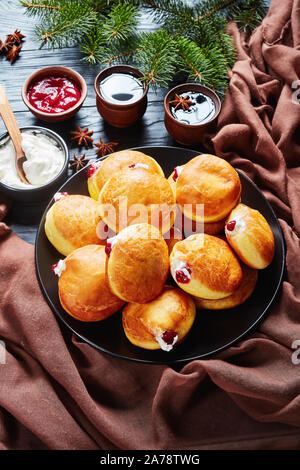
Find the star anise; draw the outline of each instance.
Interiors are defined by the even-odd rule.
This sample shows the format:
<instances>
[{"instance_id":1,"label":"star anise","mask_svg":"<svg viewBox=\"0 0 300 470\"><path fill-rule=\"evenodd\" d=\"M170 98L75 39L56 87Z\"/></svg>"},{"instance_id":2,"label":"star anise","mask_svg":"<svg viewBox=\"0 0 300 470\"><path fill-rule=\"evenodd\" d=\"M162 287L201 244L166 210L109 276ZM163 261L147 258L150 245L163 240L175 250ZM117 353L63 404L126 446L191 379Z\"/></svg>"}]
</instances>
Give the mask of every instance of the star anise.
<instances>
[{"instance_id":1,"label":"star anise","mask_svg":"<svg viewBox=\"0 0 300 470\"><path fill-rule=\"evenodd\" d=\"M70 160L69 165L70 163L70 168L76 172L77 172L85 166L88 162L88 161L85 154L78 156L75 154L74 153L73 160Z\"/></svg>"},{"instance_id":2,"label":"star anise","mask_svg":"<svg viewBox=\"0 0 300 470\"><path fill-rule=\"evenodd\" d=\"M17 28L13 34L7 35L7 41L11 43L20 44L26 36L22 34L21 33Z\"/></svg>"},{"instance_id":3,"label":"star anise","mask_svg":"<svg viewBox=\"0 0 300 470\"><path fill-rule=\"evenodd\" d=\"M93 138L91 136L93 135L93 131L89 131L87 126L83 129L79 126L77 126L78 131L70 131L73 136L71 139L72 141L76 141L78 145L78 146L82 146L82 143L85 147L89 147L89 145L93 142Z\"/></svg>"},{"instance_id":4,"label":"star anise","mask_svg":"<svg viewBox=\"0 0 300 470\"><path fill-rule=\"evenodd\" d=\"M6 55L6 59L10 61L11 64L15 62L15 61L18 57L22 48L22 45L16 46L17 45L12 45L11 49L8 51Z\"/></svg>"},{"instance_id":5,"label":"star anise","mask_svg":"<svg viewBox=\"0 0 300 470\"><path fill-rule=\"evenodd\" d=\"M118 146L119 144L116 142L112 142L104 143L103 139L100 138L100 139L99 143L95 143L94 145L99 148L98 149L96 152L97 155L105 156L107 154L113 153L114 151L114 147Z\"/></svg>"},{"instance_id":6,"label":"star anise","mask_svg":"<svg viewBox=\"0 0 300 470\"><path fill-rule=\"evenodd\" d=\"M3 43L0 39L0 54L7 54L7 53L11 48L13 44L6 39Z\"/></svg>"},{"instance_id":7,"label":"star anise","mask_svg":"<svg viewBox=\"0 0 300 470\"><path fill-rule=\"evenodd\" d=\"M189 100L190 96L188 95L184 96L180 96L177 94L175 94L175 99L171 101L170 100L170 104L174 106L176 110L181 107L181 109L185 110L189 110L191 105L194 105L195 103L196 102Z\"/></svg>"}]
</instances>

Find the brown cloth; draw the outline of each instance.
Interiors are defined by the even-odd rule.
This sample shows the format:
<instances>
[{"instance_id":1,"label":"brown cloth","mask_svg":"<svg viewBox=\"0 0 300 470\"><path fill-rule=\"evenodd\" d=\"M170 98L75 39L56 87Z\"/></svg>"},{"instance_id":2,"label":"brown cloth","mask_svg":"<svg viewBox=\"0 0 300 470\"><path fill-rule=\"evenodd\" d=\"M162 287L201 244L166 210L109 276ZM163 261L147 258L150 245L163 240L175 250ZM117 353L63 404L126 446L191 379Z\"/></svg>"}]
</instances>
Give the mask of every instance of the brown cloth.
<instances>
[{"instance_id":1,"label":"brown cloth","mask_svg":"<svg viewBox=\"0 0 300 470\"><path fill-rule=\"evenodd\" d=\"M222 156L249 175L263 190L279 216L287 247L286 272L281 291L259 331L213 359L190 362L178 372L169 367L142 365L114 358L101 353L74 337L59 324L42 296L35 275L33 247L20 239L1 224L0 261L0 337L6 344L6 364L0 364L0 449L149 449L300 448L300 366L292 363L292 341L300 339L300 257L299 244L300 222L300 104L292 102L292 83L300 75L300 0L273 0L268 16L247 42L232 24L231 31L237 44L238 59L233 69L229 88L219 123L219 131L213 139L216 154ZM5 215L5 205L0 205L0 217Z\"/></svg>"}]
</instances>

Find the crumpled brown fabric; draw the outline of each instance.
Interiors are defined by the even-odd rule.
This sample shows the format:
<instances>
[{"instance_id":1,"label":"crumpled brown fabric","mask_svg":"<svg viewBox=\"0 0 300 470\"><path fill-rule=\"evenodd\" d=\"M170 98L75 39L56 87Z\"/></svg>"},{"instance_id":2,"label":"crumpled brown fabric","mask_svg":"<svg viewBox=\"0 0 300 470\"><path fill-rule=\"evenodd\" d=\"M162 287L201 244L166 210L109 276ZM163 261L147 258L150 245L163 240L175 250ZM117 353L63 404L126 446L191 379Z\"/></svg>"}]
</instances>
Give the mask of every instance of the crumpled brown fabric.
<instances>
[{"instance_id":1,"label":"crumpled brown fabric","mask_svg":"<svg viewBox=\"0 0 300 470\"><path fill-rule=\"evenodd\" d=\"M232 70L230 84L213 142L216 154L223 157L248 174L260 187L276 211L284 234L287 249L285 278L279 295L258 331L217 357L208 360L194 361L177 371L170 367L142 365L117 359L101 353L73 336L56 319L41 294L35 274L33 247L19 238L0 222L0 338L6 345L6 364L0 364L0 449L241 449L300 448L300 366L292 363L292 342L300 338L300 253L299 248L300 210L300 104L292 102L292 83L300 75L300 0L273 0L268 15L249 40L239 33L235 25L229 26L238 50L238 59ZM0 220L5 216L6 204L0 202ZM0 342L0 359L4 353Z\"/></svg>"}]
</instances>

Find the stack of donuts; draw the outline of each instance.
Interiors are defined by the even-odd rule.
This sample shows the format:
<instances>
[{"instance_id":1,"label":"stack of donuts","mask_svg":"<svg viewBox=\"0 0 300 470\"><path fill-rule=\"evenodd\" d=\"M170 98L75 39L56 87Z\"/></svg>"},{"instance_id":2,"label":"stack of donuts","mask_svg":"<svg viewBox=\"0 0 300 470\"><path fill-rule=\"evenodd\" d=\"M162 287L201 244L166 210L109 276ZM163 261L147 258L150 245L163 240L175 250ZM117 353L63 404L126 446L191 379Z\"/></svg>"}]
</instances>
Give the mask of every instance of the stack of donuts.
<instances>
[{"instance_id":1,"label":"stack of donuts","mask_svg":"<svg viewBox=\"0 0 300 470\"><path fill-rule=\"evenodd\" d=\"M51 268L57 276L60 302L65 311L78 320L86 322L99 322L122 309L122 323L126 337L134 345L145 349L169 351L186 337L191 329L196 315L196 308L214 310L234 308L247 300L255 288L259 270L266 268L272 261L274 254L274 238L270 227L261 213L241 203L241 185L239 175L229 163L217 156L204 154L197 156L184 165L176 167L167 180L160 165L151 157L136 151L121 151L89 166L87 172L87 185L90 196L57 193L46 216L45 231L50 242L65 258L60 260Z\"/></svg>"}]
</instances>

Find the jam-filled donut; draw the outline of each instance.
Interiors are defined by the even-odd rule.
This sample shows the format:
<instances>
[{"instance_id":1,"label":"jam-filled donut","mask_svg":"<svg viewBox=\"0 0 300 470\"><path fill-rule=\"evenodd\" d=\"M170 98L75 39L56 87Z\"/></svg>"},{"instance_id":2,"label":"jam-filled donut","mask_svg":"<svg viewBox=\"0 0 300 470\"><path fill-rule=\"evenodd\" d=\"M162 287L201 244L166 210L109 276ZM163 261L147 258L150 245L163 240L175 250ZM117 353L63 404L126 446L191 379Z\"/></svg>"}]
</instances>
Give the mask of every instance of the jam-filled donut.
<instances>
[{"instance_id":1,"label":"jam-filled donut","mask_svg":"<svg viewBox=\"0 0 300 470\"><path fill-rule=\"evenodd\" d=\"M108 180L103 187L99 196L99 201L101 204L100 213L104 221L111 229L117 233L123 228L129 225L140 223L149 223L159 228L164 233L168 231L173 225L176 213L175 196L168 181L160 175L152 173L143 168L138 167L136 168L122 170Z\"/></svg>"},{"instance_id":2,"label":"jam-filled donut","mask_svg":"<svg viewBox=\"0 0 300 470\"><path fill-rule=\"evenodd\" d=\"M161 349L165 351L169 351L184 339L192 327L195 317L196 312L195 305L191 297L178 288L165 286L161 294L153 300L145 304L141 304L131 303L127 304L123 310L123 326L126 336L131 343L139 347L152 350Z\"/></svg>"},{"instance_id":3,"label":"jam-filled donut","mask_svg":"<svg viewBox=\"0 0 300 470\"><path fill-rule=\"evenodd\" d=\"M275 245L272 231L267 221L260 212L249 207L244 204L239 204L230 214L226 222L225 231L226 237L229 243L242 261L250 267L258 269L264 269L270 264L274 256Z\"/></svg>"},{"instance_id":4,"label":"jam-filled donut","mask_svg":"<svg viewBox=\"0 0 300 470\"><path fill-rule=\"evenodd\" d=\"M152 173L154 173L164 177L164 172L156 160L142 152L130 150L124 150L122 151L113 153L105 159L93 166L92 165L89 172L88 170L88 189L91 197L98 201L99 194L103 186L109 179L120 171L127 168L143 168Z\"/></svg>"},{"instance_id":5,"label":"jam-filled donut","mask_svg":"<svg viewBox=\"0 0 300 470\"><path fill-rule=\"evenodd\" d=\"M251 268L243 263L240 263L242 268L243 276L242 281L238 289L234 291L231 295L225 298L221 299L213 300L203 299L198 297L194 297L194 300L198 308L203 309L213 310L230 309L238 306L245 302L249 298L253 292L258 278L258 270Z\"/></svg>"},{"instance_id":6,"label":"jam-filled donut","mask_svg":"<svg viewBox=\"0 0 300 470\"><path fill-rule=\"evenodd\" d=\"M239 177L237 173L229 163L223 159L213 155L203 154L195 157L182 167L177 168L176 191L176 202L180 205L185 216L194 220L203 221L207 223L218 222L225 218L238 202L241 194L241 185ZM202 211L202 205L204 205L204 211Z\"/></svg>"},{"instance_id":7,"label":"jam-filled donut","mask_svg":"<svg viewBox=\"0 0 300 470\"><path fill-rule=\"evenodd\" d=\"M145 223L128 226L124 229L116 236L108 240L105 248L108 259L107 262L107 274L110 287L114 294L125 301L137 303L146 303L158 296L163 289L169 270L169 257L167 245L158 229Z\"/></svg>"},{"instance_id":8,"label":"jam-filled donut","mask_svg":"<svg viewBox=\"0 0 300 470\"><path fill-rule=\"evenodd\" d=\"M74 250L80 247L90 244L105 244L106 241L98 238L97 231L97 227L101 220L99 203L87 196L81 195L69 195L66 193L57 193L54 197L55 202L48 211L46 215L45 226L45 233L51 244L62 254L66 256Z\"/></svg>"},{"instance_id":9,"label":"jam-filled donut","mask_svg":"<svg viewBox=\"0 0 300 470\"><path fill-rule=\"evenodd\" d=\"M112 293L107 281L106 274L106 256L104 246L98 245L88 245L74 251L63 260L60 260L57 264L53 266L53 272L59 276L58 286L60 302L65 311L75 318L85 322L93 322L102 320L108 317L122 308L125 303Z\"/></svg>"},{"instance_id":10,"label":"jam-filled donut","mask_svg":"<svg viewBox=\"0 0 300 470\"><path fill-rule=\"evenodd\" d=\"M192 295L206 299L218 299L226 297L232 294L239 286L242 280L242 271L238 260L227 242L219 238L205 234L195 234L175 244L170 257L170 266L172 277L181 288Z\"/></svg>"}]
</instances>

